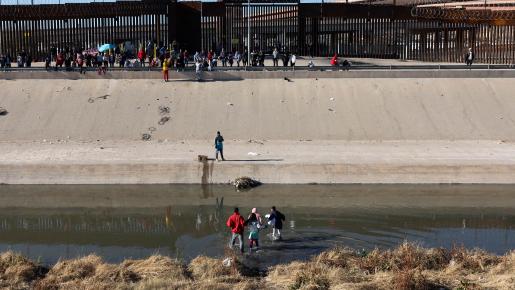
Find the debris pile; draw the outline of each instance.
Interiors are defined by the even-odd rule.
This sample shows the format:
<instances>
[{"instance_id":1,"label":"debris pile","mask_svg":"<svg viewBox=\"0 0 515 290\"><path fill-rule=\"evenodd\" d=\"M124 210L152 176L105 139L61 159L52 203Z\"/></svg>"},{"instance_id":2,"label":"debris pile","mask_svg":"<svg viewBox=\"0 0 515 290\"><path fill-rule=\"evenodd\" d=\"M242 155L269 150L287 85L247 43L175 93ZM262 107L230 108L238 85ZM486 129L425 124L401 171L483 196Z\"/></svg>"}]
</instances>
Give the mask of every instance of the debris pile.
<instances>
[{"instance_id":1,"label":"debris pile","mask_svg":"<svg viewBox=\"0 0 515 290\"><path fill-rule=\"evenodd\" d=\"M249 177L238 177L240 178L236 178L232 183L232 185L234 185L237 190L241 190L250 189L261 185L262 183Z\"/></svg>"}]
</instances>

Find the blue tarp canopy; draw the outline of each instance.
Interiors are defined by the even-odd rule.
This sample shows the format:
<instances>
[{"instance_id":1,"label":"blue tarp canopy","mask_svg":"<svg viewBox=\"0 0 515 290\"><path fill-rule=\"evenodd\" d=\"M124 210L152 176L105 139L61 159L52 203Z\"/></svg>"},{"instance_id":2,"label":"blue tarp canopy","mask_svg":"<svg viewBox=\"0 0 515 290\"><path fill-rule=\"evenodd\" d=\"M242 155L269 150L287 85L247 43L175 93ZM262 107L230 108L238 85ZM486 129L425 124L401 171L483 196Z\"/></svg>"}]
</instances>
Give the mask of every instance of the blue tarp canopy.
<instances>
[{"instance_id":1,"label":"blue tarp canopy","mask_svg":"<svg viewBox=\"0 0 515 290\"><path fill-rule=\"evenodd\" d=\"M117 46L113 44L104 44L100 46L99 45L98 50L99 52L103 52L106 51L110 49L113 49Z\"/></svg>"}]
</instances>

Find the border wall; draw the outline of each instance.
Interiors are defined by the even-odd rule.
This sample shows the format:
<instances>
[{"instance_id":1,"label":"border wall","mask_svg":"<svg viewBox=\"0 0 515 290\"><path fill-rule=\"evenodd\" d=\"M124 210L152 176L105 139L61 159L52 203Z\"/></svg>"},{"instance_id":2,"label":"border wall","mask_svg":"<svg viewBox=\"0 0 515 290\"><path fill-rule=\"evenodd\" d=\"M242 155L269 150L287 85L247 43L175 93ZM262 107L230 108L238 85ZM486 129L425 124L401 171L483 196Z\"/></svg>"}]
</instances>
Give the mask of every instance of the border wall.
<instances>
[{"instance_id":1,"label":"border wall","mask_svg":"<svg viewBox=\"0 0 515 290\"><path fill-rule=\"evenodd\" d=\"M15 55L23 50L29 52L37 59L42 59L53 46L60 50L66 47L89 48L105 43L132 42L136 47L150 41L167 45L174 43L192 53L197 50L243 50L247 42L247 26L250 21L251 29L251 49L259 49L269 54L274 47L280 47L304 56L331 56L335 53L348 57L364 57L447 62L462 62L465 51L469 46L475 50L477 62L510 64L515 62L515 23L510 21L496 22L476 22L464 19L463 22L424 19L414 17L411 13L411 8L406 6L335 3L316 4L285 0L280 2L253 1L249 9L246 2L238 1L206 2L180 2L160 0L144 0L127 2L30 5L0 5L0 53Z\"/></svg>"}]
</instances>

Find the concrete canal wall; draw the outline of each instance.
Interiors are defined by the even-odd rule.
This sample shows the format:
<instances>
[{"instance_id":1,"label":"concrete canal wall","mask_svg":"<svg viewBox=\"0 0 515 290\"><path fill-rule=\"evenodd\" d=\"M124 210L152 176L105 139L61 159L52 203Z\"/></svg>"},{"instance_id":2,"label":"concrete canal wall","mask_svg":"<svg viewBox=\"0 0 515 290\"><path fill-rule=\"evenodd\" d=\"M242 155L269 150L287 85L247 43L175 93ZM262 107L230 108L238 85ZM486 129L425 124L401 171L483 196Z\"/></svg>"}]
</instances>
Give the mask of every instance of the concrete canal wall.
<instances>
[{"instance_id":1,"label":"concrete canal wall","mask_svg":"<svg viewBox=\"0 0 515 290\"><path fill-rule=\"evenodd\" d=\"M157 79L27 79L14 77L0 81L0 105L9 112L0 117L0 183L186 183L225 182L240 175L249 175L271 183L404 183L453 183L511 183L515 181L515 161L511 142L515 140L515 85L509 71L491 75L483 71L472 72L460 71L455 78L444 77L434 72L427 72L429 77L347 77L329 78L321 72L319 77L226 80L198 82L179 80L165 83ZM213 155L212 140L217 130L221 130L226 140L226 154L239 161L213 165L208 180L195 158L197 154ZM104 143L113 144L112 155L97 152ZM143 146L150 157L139 161ZM145 133L151 135L151 142L140 140ZM348 147L354 148L353 155L345 154ZM258 157L246 154L259 150ZM367 150L367 144L380 144ZM85 154L89 156L87 161L80 158ZM435 154L422 154L425 149Z\"/></svg>"}]
</instances>

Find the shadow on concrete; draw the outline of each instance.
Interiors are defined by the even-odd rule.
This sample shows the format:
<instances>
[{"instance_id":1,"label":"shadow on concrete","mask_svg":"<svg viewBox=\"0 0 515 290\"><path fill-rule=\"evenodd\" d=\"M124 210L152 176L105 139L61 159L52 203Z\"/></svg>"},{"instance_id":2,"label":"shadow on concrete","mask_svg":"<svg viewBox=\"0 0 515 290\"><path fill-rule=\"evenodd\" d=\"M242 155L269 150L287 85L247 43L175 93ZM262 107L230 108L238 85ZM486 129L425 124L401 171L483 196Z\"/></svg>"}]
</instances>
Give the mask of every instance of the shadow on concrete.
<instances>
[{"instance_id":1,"label":"shadow on concrete","mask_svg":"<svg viewBox=\"0 0 515 290\"><path fill-rule=\"evenodd\" d=\"M199 80L193 79L178 79L176 80L170 79L170 82L197 82L201 83L208 82L226 82L237 81L241 81L244 79L242 78L234 78L230 79L203 79Z\"/></svg>"},{"instance_id":2,"label":"shadow on concrete","mask_svg":"<svg viewBox=\"0 0 515 290\"><path fill-rule=\"evenodd\" d=\"M280 161L284 161L284 159L226 159L225 162L267 162Z\"/></svg>"}]
</instances>

